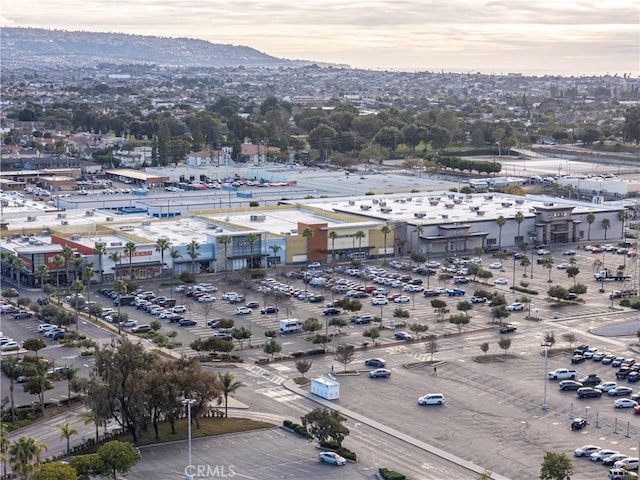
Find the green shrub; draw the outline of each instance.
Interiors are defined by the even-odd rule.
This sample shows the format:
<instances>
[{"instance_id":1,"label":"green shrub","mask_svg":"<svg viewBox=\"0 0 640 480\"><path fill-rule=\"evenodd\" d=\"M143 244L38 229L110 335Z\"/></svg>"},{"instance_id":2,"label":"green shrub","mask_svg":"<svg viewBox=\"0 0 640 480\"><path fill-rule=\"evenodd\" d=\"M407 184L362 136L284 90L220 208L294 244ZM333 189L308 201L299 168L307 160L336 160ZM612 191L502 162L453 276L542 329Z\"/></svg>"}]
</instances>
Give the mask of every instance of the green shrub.
<instances>
[{"instance_id":1,"label":"green shrub","mask_svg":"<svg viewBox=\"0 0 640 480\"><path fill-rule=\"evenodd\" d=\"M337 453L347 459L353 461L357 461L357 457L356 453L346 448L347 447L340 446L336 443L332 442L321 442L320 445L323 448L335 451Z\"/></svg>"},{"instance_id":2,"label":"green shrub","mask_svg":"<svg viewBox=\"0 0 640 480\"><path fill-rule=\"evenodd\" d=\"M187 271L180 273L179 277L182 282L190 284L195 282L195 276L190 272L185 272Z\"/></svg>"},{"instance_id":3,"label":"green shrub","mask_svg":"<svg viewBox=\"0 0 640 480\"><path fill-rule=\"evenodd\" d=\"M95 352L94 350L84 350L79 354L84 357L87 356L92 356L96 353Z\"/></svg>"},{"instance_id":4,"label":"green shrub","mask_svg":"<svg viewBox=\"0 0 640 480\"><path fill-rule=\"evenodd\" d=\"M297 434L306 438L309 438L309 435L304 426L288 420L283 421L283 426L293 431Z\"/></svg>"},{"instance_id":5,"label":"green shrub","mask_svg":"<svg viewBox=\"0 0 640 480\"><path fill-rule=\"evenodd\" d=\"M380 468L379 471L380 476L385 480L406 480L406 476L397 472L390 470L386 468Z\"/></svg>"},{"instance_id":6,"label":"green shrub","mask_svg":"<svg viewBox=\"0 0 640 480\"><path fill-rule=\"evenodd\" d=\"M259 202L257 201L250 201L249 204L250 207L259 207Z\"/></svg>"},{"instance_id":7,"label":"green shrub","mask_svg":"<svg viewBox=\"0 0 640 480\"><path fill-rule=\"evenodd\" d=\"M324 349L320 348L321 349L312 349L307 351L306 354L310 356L315 355L321 355L326 353Z\"/></svg>"},{"instance_id":8,"label":"green shrub","mask_svg":"<svg viewBox=\"0 0 640 480\"><path fill-rule=\"evenodd\" d=\"M291 353L291 355L293 358L297 358L305 356L305 352L300 351L296 351L296 352Z\"/></svg>"},{"instance_id":9,"label":"green shrub","mask_svg":"<svg viewBox=\"0 0 640 480\"><path fill-rule=\"evenodd\" d=\"M510 289L521 293L525 293L533 295L538 295L539 293L538 291L523 287L517 286L511 286Z\"/></svg>"}]
</instances>

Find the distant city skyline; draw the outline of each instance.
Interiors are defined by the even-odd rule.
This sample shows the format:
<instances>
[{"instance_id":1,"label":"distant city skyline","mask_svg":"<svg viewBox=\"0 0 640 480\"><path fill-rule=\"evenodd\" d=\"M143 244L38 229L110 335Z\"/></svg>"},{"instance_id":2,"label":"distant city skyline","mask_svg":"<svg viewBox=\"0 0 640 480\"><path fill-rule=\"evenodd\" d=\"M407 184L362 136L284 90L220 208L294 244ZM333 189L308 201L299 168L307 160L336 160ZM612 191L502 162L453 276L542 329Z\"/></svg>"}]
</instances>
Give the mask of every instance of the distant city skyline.
<instances>
[{"instance_id":1,"label":"distant city skyline","mask_svg":"<svg viewBox=\"0 0 640 480\"><path fill-rule=\"evenodd\" d=\"M636 0L482 0L358 0L240 0L231 2L219 0L135 0L108 2L93 0L30 0L27 4L23 2L4 2L0 16L1 26L26 27L195 38L217 43L249 46L275 57L345 64L358 68L382 70L473 72L500 74L513 72L528 75L563 75L568 76L618 74L640 75L640 3Z\"/></svg>"}]
</instances>

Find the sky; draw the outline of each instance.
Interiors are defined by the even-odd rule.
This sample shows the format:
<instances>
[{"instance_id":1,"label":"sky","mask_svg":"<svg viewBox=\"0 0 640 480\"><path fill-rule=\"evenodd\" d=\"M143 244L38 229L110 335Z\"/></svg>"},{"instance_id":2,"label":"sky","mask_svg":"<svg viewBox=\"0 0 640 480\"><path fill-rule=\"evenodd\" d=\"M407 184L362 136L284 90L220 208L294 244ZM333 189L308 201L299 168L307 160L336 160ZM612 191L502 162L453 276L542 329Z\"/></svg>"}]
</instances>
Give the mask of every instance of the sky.
<instances>
[{"instance_id":1,"label":"sky","mask_svg":"<svg viewBox=\"0 0 640 480\"><path fill-rule=\"evenodd\" d=\"M195 38L217 43L250 46L275 57L345 64L358 68L382 70L477 72L499 74L513 72L535 75L581 75L630 74L634 77L640 76L640 0L247 0L30 0L26 2L8 0L3 3L0 13L0 25Z\"/></svg>"}]
</instances>

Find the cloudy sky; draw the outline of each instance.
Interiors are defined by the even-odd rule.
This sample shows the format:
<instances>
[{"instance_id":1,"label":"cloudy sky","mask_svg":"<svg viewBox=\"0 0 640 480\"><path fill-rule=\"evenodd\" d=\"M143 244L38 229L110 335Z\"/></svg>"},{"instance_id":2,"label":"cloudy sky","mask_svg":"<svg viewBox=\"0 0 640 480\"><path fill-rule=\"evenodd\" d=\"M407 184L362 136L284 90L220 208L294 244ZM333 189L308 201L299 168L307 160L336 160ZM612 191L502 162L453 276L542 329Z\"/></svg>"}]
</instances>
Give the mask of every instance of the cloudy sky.
<instances>
[{"instance_id":1,"label":"cloudy sky","mask_svg":"<svg viewBox=\"0 0 640 480\"><path fill-rule=\"evenodd\" d=\"M636 0L263 0L33 0L24 1L3 1L0 25L140 34L162 36L200 38L216 43L247 45L276 57L343 63L359 68L497 73L518 72L529 74L598 75L609 73L640 75L640 2Z\"/></svg>"}]
</instances>

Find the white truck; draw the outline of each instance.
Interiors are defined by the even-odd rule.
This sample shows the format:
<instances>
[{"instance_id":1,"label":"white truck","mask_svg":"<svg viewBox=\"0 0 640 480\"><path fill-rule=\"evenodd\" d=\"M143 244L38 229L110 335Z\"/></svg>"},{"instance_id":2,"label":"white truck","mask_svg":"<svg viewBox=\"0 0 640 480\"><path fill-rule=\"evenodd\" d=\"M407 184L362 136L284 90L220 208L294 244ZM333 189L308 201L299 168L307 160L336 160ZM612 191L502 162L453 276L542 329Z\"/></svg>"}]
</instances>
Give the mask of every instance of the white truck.
<instances>
[{"instance_id":1,"label":"white truck","mask_svg":"<svg viewBox=\"0 0 640 480\"><path fill-rule=\"evenodd\" d=\"M572 380L578 377L578 372L575 370L564 368L560 368L555 370L548 373L548 378L552 380L565 380L569 379Z\"/></svg>"},{"instance_id":2,"label":"white truck","mask_svg":"<svg viewBox=\"0 0 640 480\"><path fill-rule=\"evenodd\" d=\"M619 272L615 273L609 269L604 269L593 275L596 280L601 282L609 280L620 281L627 281L630 277Z\"/></svg>"},{"instance_id":3,"label":"white truck","mask_svg":"<svg viewBox=\"0 0 640 480\"><path fill-rule=\"evenodd\" d=\"M299 319L287 318L289 319L280 320L279 325L280 323L280 331L283 333L293 333L301 331L303 322Z\"/></svg>"}]
</instances>

